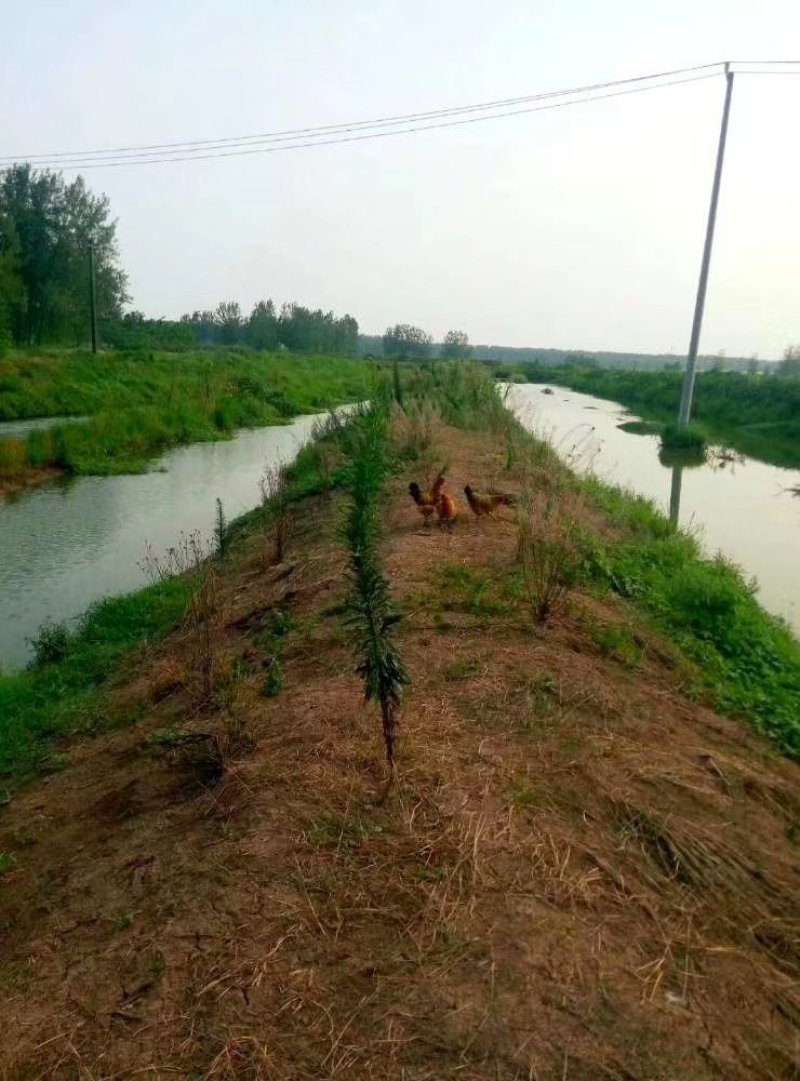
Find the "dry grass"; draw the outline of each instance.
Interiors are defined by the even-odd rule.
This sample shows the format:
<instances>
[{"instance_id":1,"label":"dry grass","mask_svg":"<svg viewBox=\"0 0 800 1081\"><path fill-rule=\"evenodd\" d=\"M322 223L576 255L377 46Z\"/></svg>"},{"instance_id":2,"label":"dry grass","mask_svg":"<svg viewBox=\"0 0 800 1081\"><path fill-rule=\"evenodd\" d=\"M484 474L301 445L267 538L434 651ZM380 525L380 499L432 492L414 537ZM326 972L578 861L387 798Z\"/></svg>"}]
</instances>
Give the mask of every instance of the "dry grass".
<instances>
[{"instance_id":1,"label":"dry grass","mask_svg":"<svg viewBox=\"0 0 800 1081\"><path fill-rule=\"evenodd\" d=\"M535 631L521 612L447 611L447 627L433 617L444 598L431 591L442 563L481 570L492 584L514 569L518 531L512 521L460 526L450 535L421 535L404 476L397 479L387 511L386 565L408 613L397 634L414 683L405 707L397 789L385 806L375 806L381 754L342 631L343 554L330 540L339 509L321 498L299 516L290 563L263 570L259 537L235 548L218 581L214 652L218 675L237 671L235 702L218 696L198 715L192 683L205 621L197 620L160 649L144 654L119 688L115 709L144 705L140 723L70 747L68 768L17 796L0 818L0 850L15 852L18 863L2 877L1 1077L100 1077L512 1079L785 1079L797 1076L800 958L797 770L743 728L685 699L671 652L651 635L635 672L599 654L587 628L633 617L622 605L578 594ZM505 466L504 437L463 436L438 426L432 435L454 486ZM187 784L179 738L216 736L225 752L225 774L213 784ZM278 695L264 699L260 685L275 644L263 636L278 610L291 618L279 648L285 683ZM224 741L234 716L248 737L234 756ZM528 473L515 465L503 485L520 491Z\"/></svg>"}]
</instances>

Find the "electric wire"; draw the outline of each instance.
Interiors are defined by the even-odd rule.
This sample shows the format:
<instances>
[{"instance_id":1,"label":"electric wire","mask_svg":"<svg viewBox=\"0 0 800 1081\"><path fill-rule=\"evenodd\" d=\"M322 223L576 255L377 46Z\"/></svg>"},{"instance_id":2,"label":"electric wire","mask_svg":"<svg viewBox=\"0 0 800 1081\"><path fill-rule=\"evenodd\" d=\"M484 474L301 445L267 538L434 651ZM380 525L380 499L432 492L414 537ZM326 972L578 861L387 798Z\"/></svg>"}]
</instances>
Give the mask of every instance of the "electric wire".
<instances>
[{"instance_id":1,"label":"electric wire","mask_svg":"<svg viewBox=\"0 0 800 1081\"><path fill-rule=\"evenodd\" d=\"M76 168L85 169L186 162L262 154L355 142L462 126L530 113L568 107L638 93L716 78L718 73L708 73L644 86L629 87L625 89L564 101L557 101L516 109L500 111L485 115L446 120L429 124L418 124L404 128L363 132L358 134L340 135L330 138L263 146L213 150L207 153L194 152L186 155L132 156L119 159L81 159L64 162L51 162L61 168ZM51 164L50 160L39 164Z\"/></svg>"}]
</instances>

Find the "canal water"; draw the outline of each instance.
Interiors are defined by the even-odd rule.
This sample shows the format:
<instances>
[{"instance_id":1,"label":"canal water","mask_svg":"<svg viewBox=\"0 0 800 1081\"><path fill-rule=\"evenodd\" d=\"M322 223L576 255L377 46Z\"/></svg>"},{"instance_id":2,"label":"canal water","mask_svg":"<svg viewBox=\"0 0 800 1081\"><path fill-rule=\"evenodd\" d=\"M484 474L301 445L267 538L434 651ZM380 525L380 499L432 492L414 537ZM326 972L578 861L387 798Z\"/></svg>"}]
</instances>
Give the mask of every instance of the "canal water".
<instances>
[{"instance_id":1,"label":"canal water","mask_svg":"<svg viewBox=\"0 0 800 1081\"><path fill-rule=\"evenodd\" d=\"M792 492L800 489L800 471L772 466L720 448L713 447L705 463L694 467L661 464L658 436L635 434L621 429L619 425L637 419L621 405L558 387L528 384L510 386L507 401L526 427L547 438L578 471L592 471L604 480L646 496L669 514L671 500L680 526L695 532L708 555L720 552L758 582L760 602L770 611L784 618L800 636L800 497Z\"/></svg>"},{"instance_id":2,"label":"canal water","mask_svg":"<svg viewBox=\"0 0 800 1081\"><path fill-rule=\"evenodd\" d=\"M33 488L0 500L0 667L10 669L24 664L31 655L29 640L44 623L75 620L94 601L133 590L150 581L141 565L149 545L157 556L178 541L181 533L199 532L205 539L212 536L218 496L229 521L259 503L259 482L267 466L291 460L311 435L317 416L300 416L288 425L240 432L230 441L196 444L168 452L147 474L109 477L81 477ZM15 423L0 426L0 437L20 427Z\"/></svg>"}]
</instances>

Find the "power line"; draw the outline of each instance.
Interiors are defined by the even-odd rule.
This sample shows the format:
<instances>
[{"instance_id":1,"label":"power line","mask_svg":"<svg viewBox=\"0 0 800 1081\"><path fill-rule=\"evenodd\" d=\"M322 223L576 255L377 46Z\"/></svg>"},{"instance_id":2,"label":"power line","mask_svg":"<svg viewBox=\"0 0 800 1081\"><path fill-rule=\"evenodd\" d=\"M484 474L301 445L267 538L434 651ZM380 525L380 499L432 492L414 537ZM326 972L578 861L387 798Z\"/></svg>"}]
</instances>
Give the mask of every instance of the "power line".
<instances>
[{"instance_id":1,"label":"power line","mask_svg":"<svg viewBox=\"0 0 800 1081\"><path fill-rule=\"evenodd\" d=\"M450 119L430 124L417 124L392 130L377 130L352 134L336 133L336 137L262 146L246 146L234 149L212 148L212 152L204 153L193 152L187 155L164 154L153 157L146 156L102 159L72 160L58 163L48 160L40 164L57 164L62 168L76 168L87 169L195 161L269 153L354 142L454 127L535 112L561 108L715 78L717 71L698 75L619 90L563 101L553 101L543 104L503 111L497 111L491 114ZM571 92L558 92L563 95Z\"/></svg>"},{"instance_id":2,"label":"power line","mask_svg":"<svg viewBox=\"0 0 800 1081\"><path fill-rule=\"evenodd\" d=\"M46 154L27 155L24 160L31 162L47 162L65 158L82 160L97 156L113 158L123 155L144 156L146 152L165 152L186 150L192 148L207 150L222 148L227 145L291 140L306 136L311 137L337 132L346 133L360 129L404 124L453 115L487 111L514 105L520 105L551 98L573 96L616 87L657 80L722 67L721 62L706 64L591 84L574 88L501 99L481 103L442 108L419 113L402 114L359 121L222 138L79 151L57 152ZM7 156L0 158L0 162L16 161L20 159Z\"/></svg>"},{"instance_id":3,"label":"power line","mask_svg":"<svg viewBox=\"0 0 800 1081\"><path fill-rule=\"evenodd\" d=\"M580 87L426 111L343 123L224 138L45 154L20 157L0 157L0 172L21 159L37 165L84 169L203 160L332 145L447 128L573 105L716 77L725 68L738 67L741 74L800 74L800 61L774 61L754 61L716 62L591 84ZM797 66L794 71L778 70L791 65ZM767 70L751 70L762 65L771 65Z\"/></svg>"}]
</instances>

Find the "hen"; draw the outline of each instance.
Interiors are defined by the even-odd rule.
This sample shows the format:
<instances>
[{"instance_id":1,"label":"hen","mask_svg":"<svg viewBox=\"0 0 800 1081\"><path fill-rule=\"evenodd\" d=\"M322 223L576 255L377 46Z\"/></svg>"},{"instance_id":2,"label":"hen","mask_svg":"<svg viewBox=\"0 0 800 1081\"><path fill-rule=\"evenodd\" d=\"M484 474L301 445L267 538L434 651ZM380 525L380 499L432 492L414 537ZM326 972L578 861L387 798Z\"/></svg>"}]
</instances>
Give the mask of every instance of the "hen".
<instances>
[{"instance_id":1,"label":"hen","mask_svg":"<svg viewBox=\"0 0 800 1081\"><path fill-rule=\"evenodd\" d=\"M435 512L445 481L444 475L439 475L431 488L424 492L416 482L409 483L409 492L423 517L426 525L430 524L430 519Z\"/></svg>"},{"instance_id":2,"label":"hen","mask_svg":"<svg viewBox=\"0 0 800 1081\"><path fill-rule=\"evenodd\" d=\"M515 507L516 503L515 497L506 493L478 494L471 486L467 485L464 490L470 508L478 519L484 516L492 516L499 506Z\"/></svg>"}]
</instances>

